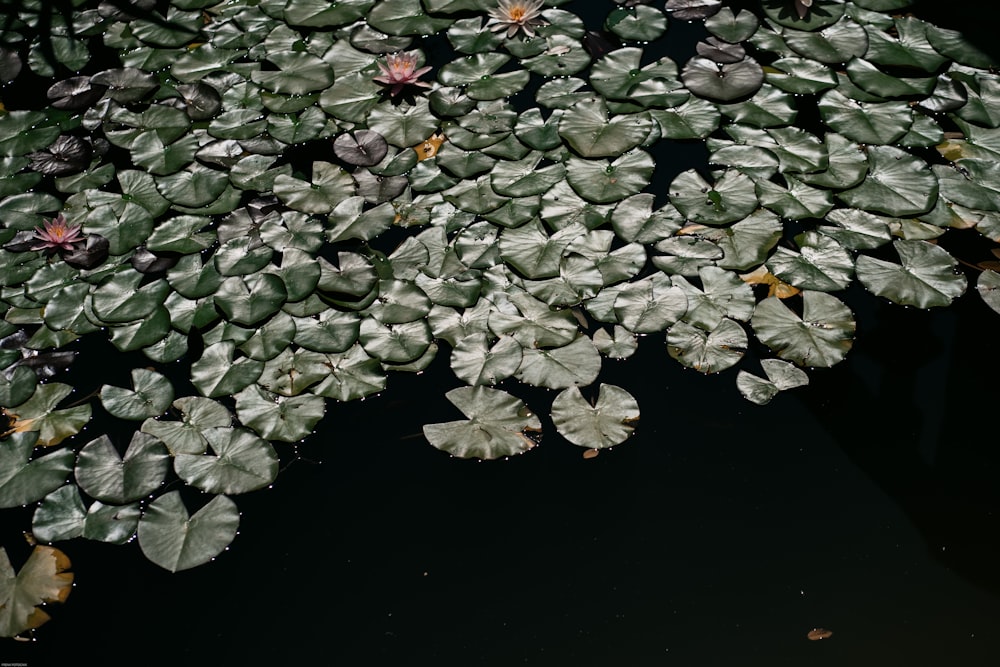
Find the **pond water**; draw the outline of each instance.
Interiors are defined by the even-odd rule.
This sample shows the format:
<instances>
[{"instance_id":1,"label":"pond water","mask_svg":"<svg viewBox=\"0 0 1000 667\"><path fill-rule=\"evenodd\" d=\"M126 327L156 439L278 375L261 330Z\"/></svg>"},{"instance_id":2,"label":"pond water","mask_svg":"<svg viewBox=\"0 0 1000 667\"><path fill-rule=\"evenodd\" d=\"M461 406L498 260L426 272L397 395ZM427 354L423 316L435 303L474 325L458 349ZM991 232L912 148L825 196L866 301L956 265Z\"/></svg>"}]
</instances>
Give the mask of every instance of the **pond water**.
<instances>
[{"instance_id":1,"label":"pond water","mask_svg":"<svg viewBox=\"0 0 1000 667\"><path fill-rule=\"evenodd\" d=\"M426 445L420 426L456 417L443 392L457 384L444 354L422 375L394 374L385 393L359 402L330 405L319 429L270 489L240 497L241 527L236 542L213 563L171 575L142 557L136 544L120 547L76 540L65 546L77 574L75 591L30 644L0 644L0 662L24 661L29 665L492 665L791 665L828 666L943 665L995 667L1000 650L1000 454L986 428L1000 397L1000 357L990 354L1000 318L971 291L946 310L929 312L882 303L855 286L844 298L857 313L858 337L845 363L811 375L811 383L759 408L739 396L732 375L705 377L668 359L660 337L648 337L628 361L605 361L602 381L628 387L643 408L639 429L627 443L587 460L553 433L528 455L491 463L455 459ZM915 13L942 26L960 29L987 50L981 13L950 2L947 13L922 4ZM15 515L3 536L16 535L30 520ZM812 642L806 635L817 627L833 631L829 638Z\"/></svg>"}]
</instances>

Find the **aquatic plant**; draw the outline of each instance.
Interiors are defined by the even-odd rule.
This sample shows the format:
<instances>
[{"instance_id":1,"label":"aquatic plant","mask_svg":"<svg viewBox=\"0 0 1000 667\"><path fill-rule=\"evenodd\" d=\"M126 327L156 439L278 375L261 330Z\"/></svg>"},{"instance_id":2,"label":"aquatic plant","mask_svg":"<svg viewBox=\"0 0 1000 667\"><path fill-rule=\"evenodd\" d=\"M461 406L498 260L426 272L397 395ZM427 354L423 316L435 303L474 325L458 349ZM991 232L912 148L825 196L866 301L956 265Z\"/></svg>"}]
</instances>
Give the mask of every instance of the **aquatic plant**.
<instances>
[{"instance_id":1,"label":"aquatic plant","mask_svg":"<svg viewBox=\"0 0 1000 667\"><path fill-rule=\"evenodd\" d=\"M30 536L39 546L19 574L0 556L0 602L18 600L0 615L0 635L18 635L45 620L37 605L66 597L68 558L50 545L79 538L136 546L150 561L173 572L217 557L236 536L240 516L233 496L267 487L323 418L330 401L355 401L385 390L393 373L417 373L446 357L456 386L440 391L463 418L425 426L426 441L453 456L501 459L555 440L593 451L621 445L639 427L639 406L626 388L600 382L605 365L654 344L686 369L714 376L755 404L768 404L849 355L857 322L844 293L856 283L878 298L918 308L946 307L966 292L971 278L985 303L1000 312L1000 280L991 253L1000 237L1000 78L992 61L956 33L898 13L906 0L763 0L758 11L735 10L716 0L580 3L505 0L489 11L473 0L261 0L255 3L179 0L122 6L83 1L66 13L40 0L25 0L9 19L0 56L0 218L0 405L8 422L0 443L0 507L30 510ZM99 346L111 346L129 361L120 369L102 360L102 377L74 373ZM671 174L662 157L691 144L705 149L709 159ZM958 235L979 241L961 269L948 247ZM694 52L674 52L673 30L698 31ZM525 386L554 389L551 399L518 397Z\"/></svg>"},{"instance_id":2,"label":"aquatic plant","mask_svg":"<svg viewBox=\"0 0 1000 667\"><path fill-rule=\"evenodd\" d=\"M61 250L70 251L74 249L75 245L86 241L81 232L81 225L68 224L63 214L59 214L53 219L43 221L43 227L37 228L33 231L34 241L31 246L31 250Z\"/></svg>"},{"instance_id":3,"label":"aquatic plant","mask_svg":"<svg viewBox=\"0 0 1000 667\"><path fill-rule=\"evenodd\" d=\"M378 66L382 74L372 79L377 82L387 86L391 96L396 96L403 92L408 86L427 88L431 87L429 83L418 80L422 75L433 69L428 66L417 68L417 54L411 53L387 54L385 64L379 62Z\"/></svg>"},{"instance_id":4,"label":"aquatic plant","mask_svg":"<svg viewBox=\"0 0 1000 667\"><path fill-rule=\"evenodd\" d=\"M541 17L541 9L543 5L543 0L499 0L498 7L489 10L490 19L487 24L492 32L505 32L507 38L511 38L521 33L529 37L534 37L536 28L547 25L546 21Z\"/></svg>"}]
</instances>

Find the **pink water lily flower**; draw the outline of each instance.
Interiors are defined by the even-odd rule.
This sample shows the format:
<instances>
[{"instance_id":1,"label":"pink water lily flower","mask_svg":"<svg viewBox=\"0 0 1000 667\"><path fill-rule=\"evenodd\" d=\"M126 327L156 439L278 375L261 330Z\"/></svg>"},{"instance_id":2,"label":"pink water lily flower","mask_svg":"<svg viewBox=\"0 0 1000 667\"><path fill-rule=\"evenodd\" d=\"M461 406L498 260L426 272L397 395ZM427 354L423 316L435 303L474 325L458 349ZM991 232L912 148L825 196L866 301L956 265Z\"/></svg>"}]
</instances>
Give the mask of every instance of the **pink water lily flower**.
<instances>
[{"instance_id":1,"label":"pink water lily flower","mask_svg":"<svg viewBox=\"0 0 1000 667\"><path fill-rule=\"evenodd\" d=\"M43 221L44 228L36 228L33 233L35 241L31 246L31 250L74 250L74 246L85 241L85 237L81 233L81 225L68 224L64 216L60 213L55 219Z\"/></svg>"},{"instance_id":2,"label":"pink water lily flower","mask_svg":"<svg viewBox=\"0 0 1000 667\"><path fill-rule=\"evenodd\" d=\"M541 10L543 6L543 0L499 0L498 8L489 10L490 19L487 24L491 31L496 32L506 31L506 38L513 38L519 31L530 37L534 36L536 27L544 26L549 24L541 17Z\"/></svg>"},{"instance_id":3,"label":"pink water lily flower","mask_svg":"<svg viewBox=\"0 0 1000 667\"><path fill-rule=\"evenodd\" d=\"M378 65L382 73L380 76L376 76L373 80L390 88L390 95L394 97L401 93L408 86L415 86L429 88L430 84L419 80L418 78L432 69L428 66L417 68L417 55L413 53L399 53L387 55L385 65L381 61Z\"/></svg>"}]
</instances>

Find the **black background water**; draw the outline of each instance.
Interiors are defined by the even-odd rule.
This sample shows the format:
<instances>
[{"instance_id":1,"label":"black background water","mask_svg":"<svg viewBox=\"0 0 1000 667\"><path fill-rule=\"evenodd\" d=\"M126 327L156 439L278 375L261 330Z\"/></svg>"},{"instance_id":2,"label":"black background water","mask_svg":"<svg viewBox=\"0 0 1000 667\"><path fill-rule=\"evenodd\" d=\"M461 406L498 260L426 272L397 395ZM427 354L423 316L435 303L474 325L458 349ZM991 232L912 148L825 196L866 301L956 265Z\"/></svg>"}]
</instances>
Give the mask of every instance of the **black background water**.
<instances>
[{"instance_id":1,"label":"black background water","mask_svg":"<svg viewBox=\"0 0 1000 667\"><path fill-rule=\"evenodd\" d=\"M532 453L505 462L481 463L453 459L427 445L418 434L423 423L458 418L442 394L456 384L443 357L422 376L393 375L387 393L361 402L330 406L320 432L299 450L302 458L282 473L272 489L236 498L243 513L239 537L214 563L172 575L143 559L136 543L121 548L78 540L61 545L73 561L77 585L66 604L49 606L54 620L37 631L35 643L0 643L0 661L45 665L701 665L920 666L993 667L1000 663L1000 492L1000 463L992 421L1000 401L1000 366L995 343L1000 317L969 292L948 310L927 312L885 304L855 289L846 296L860 323L855 349L841 366L812 374L811 386L780 396L763 408L739 397L732 372L706 378L668 359L661 337L647 336L635 358L606 364L602 380L628 388L641 403L642 421L634 439L591 460L550 432ZM996 15L970 3L918 4L915 14L942 26L957 28L996 55L991 29ZM8 512L2 538L18 564L23 549L12 544L28 521ZM819 625L835 632L827 641L808 641L805 633ZM543 404L552 395L518 392Z\"/></svg>"}]
</instances>

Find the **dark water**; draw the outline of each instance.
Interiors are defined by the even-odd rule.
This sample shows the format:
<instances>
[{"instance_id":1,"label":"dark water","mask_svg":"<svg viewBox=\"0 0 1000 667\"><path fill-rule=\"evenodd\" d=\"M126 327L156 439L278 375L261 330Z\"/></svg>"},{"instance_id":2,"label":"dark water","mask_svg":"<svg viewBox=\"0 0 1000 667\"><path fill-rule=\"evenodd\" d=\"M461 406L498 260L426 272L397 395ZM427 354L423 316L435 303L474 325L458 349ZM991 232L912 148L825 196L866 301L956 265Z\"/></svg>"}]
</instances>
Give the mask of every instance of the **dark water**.
<instances>
[{"instance_id":1,"label":"dark water","mask_svg":"<svg viewBox=\"0 0 1000 667\"><path fill-rule=\"evenodd\" d=\"M215 563L172 575L145 560L135 544L121 547L78 541L61 544L74 563L77 587L30 644L0 643L0 662L24 661L29 665L227 666L252 665L605 665L918 666L994 667L1000 663L1000 461L992 419L1000 402L1000 356L994 351L1000 319L971 292L946 311L927 312L885 304L855 289L846 297L858 315L859 337L846 363L811 375L811 384L759 408L738 396L734 372L706 378L668 359L662 336L647 336L634 359L606 363L602 380L626 387L641 402L642 422L634 439L591 460L550 432L533 453L504 462L482 463L452 459L428 446L418 434L423 423L458 418L442 394L457 384L443 355L425 375L392 375L387 393L358 403L331 406L317 436L299 449L301 457L283 472L272 489L236 498L244 516L237 541ZM933 11L921 4L916 14L982 38L990 23L960 2ZM28 518L8 515L3 541L28 526ZM834 631L830 640L808 641L805 634L816 626ZM543 406L552 395L515 388L514 392ZM14 545L5 544L18 564L23 558Z\"/></svg>"}]
</instances>

